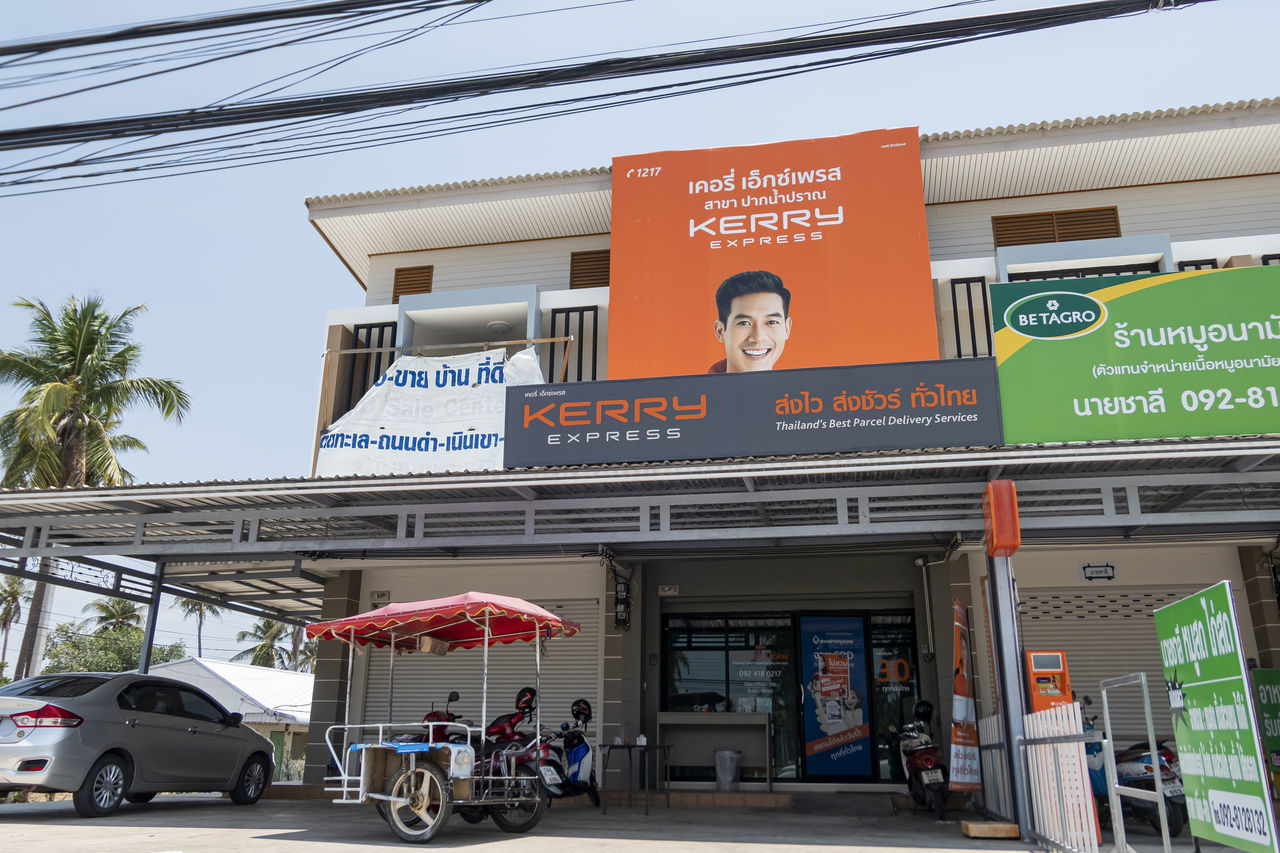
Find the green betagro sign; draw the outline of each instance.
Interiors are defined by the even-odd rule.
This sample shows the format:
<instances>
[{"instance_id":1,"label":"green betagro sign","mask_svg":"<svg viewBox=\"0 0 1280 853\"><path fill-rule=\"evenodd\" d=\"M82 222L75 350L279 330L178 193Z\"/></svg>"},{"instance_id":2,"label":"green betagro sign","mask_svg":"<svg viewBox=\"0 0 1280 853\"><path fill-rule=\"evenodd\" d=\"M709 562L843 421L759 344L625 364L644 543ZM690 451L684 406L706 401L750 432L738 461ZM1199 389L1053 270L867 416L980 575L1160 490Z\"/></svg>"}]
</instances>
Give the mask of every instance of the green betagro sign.
<instances>
[{"instance_id":1,"label":"green betagro sign","mask_svg":"<svg viewBox=\"0 0 1280 853\"><path fill-rule=\"evenodd\" d=\"M1230 586L1226 581L1155 611L1154 618L1162 658L1192 835L1254 853L1277 853L1274 818Z\"/></svg>"},{"instance_id":2,"label":"green betagro sign","mask_svg":"<svg viewBox=\"0 0 1280 853\"><path fill-rule=\"evenodd\" d=\"M996 350L1006 444L1202 436L1250 435L1277 432L1280 413L1280 266L1155 275L1001 284L991 286Z\"/></svg>"}]
</instances>

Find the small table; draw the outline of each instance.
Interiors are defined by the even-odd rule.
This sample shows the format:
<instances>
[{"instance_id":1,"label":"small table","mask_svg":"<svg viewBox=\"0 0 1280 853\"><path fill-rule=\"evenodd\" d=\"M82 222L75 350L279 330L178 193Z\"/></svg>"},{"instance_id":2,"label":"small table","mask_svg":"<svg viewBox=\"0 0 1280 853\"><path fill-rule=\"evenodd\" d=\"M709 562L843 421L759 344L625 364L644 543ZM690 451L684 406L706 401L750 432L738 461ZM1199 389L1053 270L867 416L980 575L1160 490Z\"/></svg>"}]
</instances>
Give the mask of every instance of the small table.
<instances>
[{"instance_id":1,"label":"small table","mask_svg":"<svg viewBox=\"0 0 1280 853\"><path fill-rule=\"evenodd\" d=\"M649 790L648 757L651 752L658 756L658 761L661 762L663 788L667 798L667 807L670 808L670 790L667 775L669 771L667 760L671 745L667 744L649 743L645 744L613 744L603 745L603 759L601 777L602 814L607 814L607 774L611 754L615 751L625 751L628 759L627 778L628 804L630 803L634 784L633 755L637 752L641 755L644 797L644 814L649 815Z\"/></svg>"}]
</instances>

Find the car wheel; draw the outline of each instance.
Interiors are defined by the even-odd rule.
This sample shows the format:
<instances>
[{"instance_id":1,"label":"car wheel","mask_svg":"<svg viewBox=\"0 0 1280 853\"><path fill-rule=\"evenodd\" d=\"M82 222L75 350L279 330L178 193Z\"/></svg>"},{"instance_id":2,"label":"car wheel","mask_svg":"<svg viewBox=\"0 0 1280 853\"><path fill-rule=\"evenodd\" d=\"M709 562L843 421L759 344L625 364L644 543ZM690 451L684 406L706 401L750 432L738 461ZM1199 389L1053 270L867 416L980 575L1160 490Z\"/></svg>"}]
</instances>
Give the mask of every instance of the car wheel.
<instances>
[{"instance_id":1,"label":"car wheel","mask_svg":"<svg viewBox=\"0 0 1280 853\"><path fill-rule=\"evenodd\" d=\"M129 772L126 764L120 756L109 754L98 759L91 768L81 786L73 795L73 803L76 810L82 817L91 818L104 817L115 811L123 800L128 781Z\"/></svg>"},{"instance_id":2,"label":"car wheel","mask_svg":"<svg viewBox=\"0 0 1280 853\"><path fill-rule=\"evenodd\" d=\"M134 804L144 804L149 802L155 798L156 793L152 792L142 792L140 793L128 793L124 795L124 799L128 802Z\"/></svg>"},{"instance_id":3,"label":"car wheel","mask_svg":"<svg viewBox=\"0 0 1280 853\"><path fill-rule=\"evenodd\" d=\"M231 801L238 805L250 805L256 803L265 791L268 783L267 761L260 755L253 755L247 760L240 773L235 786L229 793Z\"/></svg>"}]
</instances>

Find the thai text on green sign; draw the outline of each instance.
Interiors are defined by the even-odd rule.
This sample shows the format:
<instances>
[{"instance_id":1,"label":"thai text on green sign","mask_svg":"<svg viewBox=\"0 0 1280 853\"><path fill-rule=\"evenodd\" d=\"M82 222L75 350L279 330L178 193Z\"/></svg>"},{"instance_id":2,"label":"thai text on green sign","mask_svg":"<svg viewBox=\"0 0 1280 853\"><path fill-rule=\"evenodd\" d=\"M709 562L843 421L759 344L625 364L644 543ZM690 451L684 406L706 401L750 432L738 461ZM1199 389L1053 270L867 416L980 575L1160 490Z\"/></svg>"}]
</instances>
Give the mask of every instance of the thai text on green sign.
<instances>
[{"instance_id":1,"label":"thai text on green sign","mask_svg":"<svg viewBox=\"0 0 1280 853\"><path fill-rule=\"evenodd\" d=\"M1280 266L1154 275L1000 284L991 287L996 350L1006 444L1275 433L1280 415Z\"/></svg>"},{"instance_id":2,"label":"thai text on green sign","mask_svg":"<svg viewBox=\"0 0 1280 853\"><path fill-rule=\"evenodd\" d=\"M1253 682L1263 746L1267 769L1271 776L1273 784L1280 788L1280 669L1254 669L1250 673Z\"/></svg>"},{"instance_id":3,"label":"thai text on green sign","mask_svg":"<svg viewBox=\"0 0 1280 853\"><path fill-rule=\"evenodd\" d=\"M1155 611L1154 615L1171 709L1191 831L1195 836L1255 853L1277 852L1274 820L1229 581L1224 582Z\"/></svg>"}]
</instances>

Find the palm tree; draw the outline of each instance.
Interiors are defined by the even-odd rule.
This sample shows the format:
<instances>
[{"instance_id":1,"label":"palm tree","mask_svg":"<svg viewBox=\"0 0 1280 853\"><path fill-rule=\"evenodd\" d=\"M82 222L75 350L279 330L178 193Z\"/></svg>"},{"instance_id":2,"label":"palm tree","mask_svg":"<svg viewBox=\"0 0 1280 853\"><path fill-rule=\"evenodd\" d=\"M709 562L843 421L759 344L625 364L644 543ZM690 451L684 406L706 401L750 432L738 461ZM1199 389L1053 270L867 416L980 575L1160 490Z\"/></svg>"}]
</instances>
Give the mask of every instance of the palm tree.
<instances>
[{"instance_id":1,"label":"palm tree","mask_svg":"<svg viewBox=\"0 0 1280 853\"><path fill-rule=\"evenodd\" d=\"M190 619L193 615L197 620L197 657L203 657L202 642L202 630L206 618L214 618L221 619L222 609L206 602L189 599L180 598L175 601L174 606L181 610L185 618Z\"/></svg>"},{"instance_id":2,"label":"palm tree","mask_svg":"<svg viewBox=\"0 0 1280 853\"><path fill-rule=\"evenodd\" d=\"M14 575L8 575L0 586L0 629L3 633L3 642L0 648L0 662L7 661L7 646L12 625L22 617L22 605L30 601L32 594L26 581L21 577Z\"/></svg>"},{"instance_id":3,"label":"palm tree","mask_svg":"<svg viewBox=\"0 0 1280 853\"><path fill-rule=\"evenodd\" d=\"M14 304L31 312L29 343L15 350L0 350L0 382L23 388L18 407L0 418L0 460L5 465L0 484L9 488L58 488L121 484L131 479L117 459L118 451L146 449L141 440L118 433L124 411L139 403L153 407L167 419L181 420L190 407L189 399L176 380L135 377L142 348L131 340L134 318L146 309L135 305L114 316L108 314L99 295L80 299L69 297L56 313L40 300L20 299ZM36 638L44 613L45 583L36 583L14 677L28 676ZM39 574L51 574L52 562L42 558Z\"/></svg>"},{"instance_id":4,"label":"palm tree","mask_svg":"<svg viewBox=\"0 0 1280 853\"><path fill-rule=\"evenodd\" d=\"M303 642L294 657L292 669L301 672L314 672L316 662L318 654L318 640L312 639Z\"/></svg>"},{"instance_id":5,"label":"palm tree","mask_svg":"<svg viewBox=\"0 0 1280 853\"><path fill-rule=\"evenodd\" d=\"M252 665L272 668L287 669L291 661L289 652L282 644L289 629L284 623L264 618L258 621L251 629L238 632L236 636L236 642L253 641L254 645L234 655L232 661L247 661Z\"/></svg>"},{"instance_id":6,"label":"palm tree","mask_svg":"<svg viewBox=\"0 0 1280 853\"><path fill-rule=\"evenodd\" d=\"M141 630L141 624L145 615L145 608L141 608L135 602L117 598L95 599L83 607L81 612L97 614L85 620L85 626L94 628L95 633L101 634L118 629Z\"/></svg>"}]
</instances>

